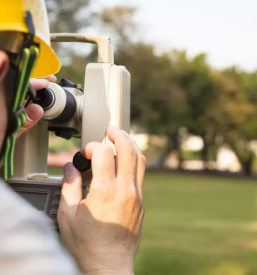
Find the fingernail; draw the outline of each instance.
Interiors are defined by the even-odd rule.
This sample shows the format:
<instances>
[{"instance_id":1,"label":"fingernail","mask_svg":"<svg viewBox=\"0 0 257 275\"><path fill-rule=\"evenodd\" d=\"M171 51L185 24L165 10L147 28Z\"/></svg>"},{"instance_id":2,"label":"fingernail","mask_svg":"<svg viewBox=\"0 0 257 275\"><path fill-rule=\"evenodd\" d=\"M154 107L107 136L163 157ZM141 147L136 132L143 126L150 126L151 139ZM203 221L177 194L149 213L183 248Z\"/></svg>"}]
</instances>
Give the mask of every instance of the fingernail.
<instances>
[{"instance_id":1,"label":"fingernail","mask_svg":"<svg viewBox=\"0 0 257 275\"><path fill-rule=\"evenodd\" d=\"M34 104L30 105L29 106L26 110L27 118L32 121L34 121L38 120L42 117L43 113L43 110L41 106Z\"/></svg>"},{"instance_id":2,"label":"fingernail","mask_svg":"<svg viewBox=\"0 0 257 275\"><path fill-rule=\"evenodd\" d=\"M66 182L70 183L74 181L75 177L74 173L73 172L74 167L73 167L72 163L67 163L64 167L64 174L65 182Z\"/></svg>"}]
</instances>

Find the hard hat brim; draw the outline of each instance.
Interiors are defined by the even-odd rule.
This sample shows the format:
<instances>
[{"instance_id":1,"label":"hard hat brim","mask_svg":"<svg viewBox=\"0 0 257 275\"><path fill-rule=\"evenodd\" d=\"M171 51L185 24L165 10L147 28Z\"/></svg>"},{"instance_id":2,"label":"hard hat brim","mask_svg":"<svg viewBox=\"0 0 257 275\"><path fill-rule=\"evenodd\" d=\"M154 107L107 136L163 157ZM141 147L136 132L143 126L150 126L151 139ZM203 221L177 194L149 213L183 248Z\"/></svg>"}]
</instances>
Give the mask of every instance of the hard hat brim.
<instances>
[{"instance_id":1,"label":"hard hat brim","mask_svg":"<svg viewBox=\"0 0 257 275\"><path fill-rule=\"evenodd\" d=\"M40 44L40 51L38 59L34 69L32 73L32 77L35 78L48 76L57 73L60 69L61 65L59 60L57 56L50 46L48 46L44 41L37 37L34 40Z\"/></svg>"},{"instance_id":2,"label":"hard hat brim","mask_svg":"<svg viewBox=\"0 0 257 275\"><path fill-rule=\"evenodd\" d=\"M36 34L34 38L35 42L39 43L40 47L40 51L38 59L34 69L32 73L32 78L43 77L48 76L57 73L60 69L61 65L59 60L56 54L52 49L50 45L50 42L46 43L40 36ZM25 24L10 24L0 23L0 30L3 31L10 31L21 32L27 33L27 30Z\"/></svg>"}]
</instances>

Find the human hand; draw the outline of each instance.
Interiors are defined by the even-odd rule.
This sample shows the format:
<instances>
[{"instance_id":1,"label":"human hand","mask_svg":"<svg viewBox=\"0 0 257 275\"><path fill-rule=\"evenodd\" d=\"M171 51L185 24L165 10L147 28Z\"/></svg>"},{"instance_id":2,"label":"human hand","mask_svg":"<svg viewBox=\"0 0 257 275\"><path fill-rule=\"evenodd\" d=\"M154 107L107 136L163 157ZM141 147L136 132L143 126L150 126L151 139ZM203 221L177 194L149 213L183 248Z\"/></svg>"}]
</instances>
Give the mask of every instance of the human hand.
<instances>
[{"instance_id":1,"label":"human hand","mask_svg":"<svg viewBox=\"0 0 257 275\"><path fill-rule=\"evenodd\" d=\"M25 109L26 120L23 126L18 130L16 134L17 138L34 126L41 118L43 115L43 111L42 107L36 104L31 104ZM56 82L56 77L53 75L44 78L32 79L30 81L30 83L36 91L47 87L50 81L51 82Z\"/></svg>"},{"instance_id":2,"label":"human hand","mask_svg":"<svg viewBox=\"0 0 257 275\"><path fill-rule=\"evenodd\" d=\"M17 130L16 134L16 138L18 138L24 133L30 129L40 120L43 115L43 111L42 107L36 104L30 104L25 110L24 112L26 116L26 120L22 127ZM57 78L53 75L44 78L30 79L30 83L36 91L47 87L50 81L51 82L56 82ZM3 159L0 163L0 168L1 168L3 164Z\"/></svg>"},{"instance_id":3,"label":"human hand","mask_svg":"<svg viewBox=\"0 0 257 275\"><path fill-rule=\"evenodd\" d=\"M76 260L82 272L92 275L109 274L134 274L134 260L137 253L141 238L141 232L144 213L142 190L146 159L130 136L123 131L110 127L108 130L108 137L115 145L117 152L117 159L114 158L112 147L100 143L94 142L88 144L81 152L87 159L91 159L92 163L92 171L93 177L91 182L90 191L85 199L82 199L82 180L79 171L75 169L71 162L64 167L64 175L61 199L58 214L58 220L63 243Z\"/></svg>"}]
</instances>

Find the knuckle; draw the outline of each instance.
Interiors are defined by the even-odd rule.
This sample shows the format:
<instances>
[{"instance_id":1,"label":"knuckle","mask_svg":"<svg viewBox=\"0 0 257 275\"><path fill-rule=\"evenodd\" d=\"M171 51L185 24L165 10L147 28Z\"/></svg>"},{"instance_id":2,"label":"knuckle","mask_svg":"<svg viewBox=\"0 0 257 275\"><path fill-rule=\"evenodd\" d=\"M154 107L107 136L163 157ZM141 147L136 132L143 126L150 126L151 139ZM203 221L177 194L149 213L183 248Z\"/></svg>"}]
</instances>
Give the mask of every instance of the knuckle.
<instances>
[{"instance_id":1,"label":"knuckle","mask_svg":"<svg viewBox=\"0 0 257 275\"><path fill-rule=\"evenodd\" d=\"M140 204L140 199L138 194L135 189L134 190L130 192L129 196L128 200L129 199L130 204L134 206L138 204Z\"/></svg>"},{"instance_id":2,"label":"knuckle","mask_svg":"<svg viewBox=\"0 0 257 275\"><path fill-rule=\"evenodd\" d=\"M133 158L137 158L137 153L135 149L133 148L127 148L126 151L126 155Z\"/></svg>"},{"instance_id":3,"label":"knuckle","mask_svg":"<svg viewBox=\"0 0 257 275\"><path fill-rule=\"evenodd\" d=\"M143 155L139 155L138 158L138 162L142 164L143 165L147 164L146 163L146 157L142 154Z\"/></svg>"}]
</instances>

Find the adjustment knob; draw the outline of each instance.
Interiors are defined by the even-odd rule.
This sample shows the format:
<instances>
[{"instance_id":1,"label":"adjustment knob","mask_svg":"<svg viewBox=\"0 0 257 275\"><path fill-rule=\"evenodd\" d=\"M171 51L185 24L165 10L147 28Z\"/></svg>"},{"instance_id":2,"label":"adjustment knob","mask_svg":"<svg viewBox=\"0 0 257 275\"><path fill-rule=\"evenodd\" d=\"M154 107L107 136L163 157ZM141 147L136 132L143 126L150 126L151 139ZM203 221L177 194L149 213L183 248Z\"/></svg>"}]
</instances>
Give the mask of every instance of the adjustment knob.
<instances>
[{"instance_id":1,"label":"adjustment knob","mask_svg":"<svg viewBox=\"0 0 257 275\"><path fill-rule=\"evenodd\" d=\"M81 172L85 172L91 169L91 160L86 159L80 152L78 152L74 155L73 160L73 164L75 168Z\"/></svg>"}]
</instances>

